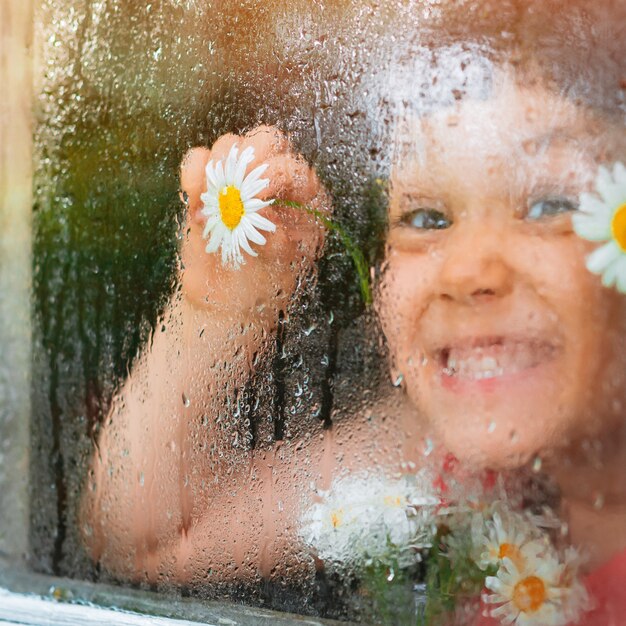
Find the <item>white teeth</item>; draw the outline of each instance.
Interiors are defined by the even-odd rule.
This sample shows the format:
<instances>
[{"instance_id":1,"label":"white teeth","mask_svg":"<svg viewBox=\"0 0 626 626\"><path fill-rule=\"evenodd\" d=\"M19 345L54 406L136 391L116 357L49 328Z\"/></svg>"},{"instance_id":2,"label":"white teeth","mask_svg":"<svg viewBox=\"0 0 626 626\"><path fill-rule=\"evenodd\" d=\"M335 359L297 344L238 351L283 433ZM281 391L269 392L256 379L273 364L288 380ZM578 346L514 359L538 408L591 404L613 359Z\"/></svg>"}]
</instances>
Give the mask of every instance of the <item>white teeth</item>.
<instances>
[{"instance_id":1,"label":"white teeth","mask_svg":"<svg viewBox=\"0 0 626 626\"><path fill-rule=\"evenodd\" d=\"M482 358L481 367L486 370L493 370L497 368L498 364L495 358L487 356Z\"/></svg>"},{"instance_id":2,"label":"white teeth","mask_svg":"<svg viewBox=\"0 0 626 626\"><path fill-rule=\"evenodd\" d=\"M456 376L472 380L481 380L493 378L504 375L504 368L495 356L483 356L479 350L479 354L461 358L449 355L446 366L444 368L444 373L449 376Z\"/></svg>"},{"instance_id":3,"label":"white teeth","mask_svg":"<svg viewBox=\"0 0 626 626\"><path fill-rule=\"evenodd\" d=\"M536 366L543 361L554 358L554 348L547 344L543 344L530 341L501 341L490 345L486 345L474 347L452 347L446 350L443 366L443 373L448 376L452 376L469 380L481 380L499 377L505 374L517 373Z\"/></svg>"}]
</instances>

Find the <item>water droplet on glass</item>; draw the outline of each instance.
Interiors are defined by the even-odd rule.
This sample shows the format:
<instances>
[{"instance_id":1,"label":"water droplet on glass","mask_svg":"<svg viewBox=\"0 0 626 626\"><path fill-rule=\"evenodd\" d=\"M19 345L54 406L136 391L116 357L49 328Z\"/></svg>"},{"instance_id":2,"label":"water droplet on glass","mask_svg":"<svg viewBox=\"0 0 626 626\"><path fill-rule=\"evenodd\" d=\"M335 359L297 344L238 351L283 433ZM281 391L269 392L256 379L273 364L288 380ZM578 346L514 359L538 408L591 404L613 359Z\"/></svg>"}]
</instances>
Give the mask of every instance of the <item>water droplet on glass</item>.
<instances>
[{"instance_id":1,"label":"water droplet on glass","mask_svg":"<svg viewBox=\"0 0 626 626\"><path fill-rule=\"evenodd\" d=\"M599 510L603 508L605 502L605 498L603 493L599 492L595 492L593 495L593 507L597 510Z\"/></svg>"},{"instance_id":2,"label":"water droplet on glass","mask_svg":"<svg viewBox=\"0 0 626 626\"><path fill-rule=\"evenodd\" d=\"M527 140L522 143L522 147L525 153L529 156L535 156L538 151L538 142L535 140Z\"/></svg>"},{"instance_id":3,"label":"water droplet on glass","mask_svg":"<svg viewBox=\"0 0 626 626\"><path fill-rule=\"evenodd\" d=\"M434 445L433 441L429 438L426 438L425 442L424 455L428 456L432 453L434 449Z\"/></svg>"}]
</instances>

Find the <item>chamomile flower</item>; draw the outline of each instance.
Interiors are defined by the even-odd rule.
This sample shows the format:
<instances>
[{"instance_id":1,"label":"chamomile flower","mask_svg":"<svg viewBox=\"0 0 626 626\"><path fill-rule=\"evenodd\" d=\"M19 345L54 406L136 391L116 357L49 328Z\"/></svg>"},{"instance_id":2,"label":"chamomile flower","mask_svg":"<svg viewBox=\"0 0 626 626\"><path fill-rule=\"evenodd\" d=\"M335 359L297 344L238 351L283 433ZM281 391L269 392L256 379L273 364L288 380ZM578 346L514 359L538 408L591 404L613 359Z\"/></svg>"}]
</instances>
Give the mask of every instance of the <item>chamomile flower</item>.
<instances>
[{"instance_id":1,"label":"chamomile flower","mask_svg":"<svg viewBox=\"0 0 626 626\"><path fill-rule=\"evenodd\" d=\"M523 567L528 556L534 557L546 549L547 544L539 539L537 531L521 516L506 512L501 514L497 510L490 519L486 521L479 536L474 539L480 547L480 555L477 561L477 565L484 570L491 566L500 566L507 557L519 568ZM476 534L476 527L472 532Z\"/></svg>"},{"instance_id":2,"label":"chamomile flower","mask_svg":"<svg viewBox=\"0 0 626 626\"><path fill-rule=\"evenodd\" d=\"M389 480L381 475L370 475L347 476L334 481L329 490L317 493L321 500L308 509L301 520L300 535L306 544L312 547L321 559L337 564L362 564L372 558L384 558L391 548L411 559L413 554L409 549L422 526L432 520L431 514L439 500L428 491L428 480L420 480L421 477L407 476L399 480Z\"/></svg>"},{"instance_id":3,"label":"chamomile flower","mask_svg":"<svg viewBox=\"0 0 626 626\"><path fill-rule=\"evenodd\" d=\"M607 287L615 286L622 293L626 293L626 167L620 162L616 162L611 170L600 166L596 180L596 194L585 193L581 194L579 211L573 215L573 224L575 232L581 237L590 241L606 243L594 251L586 260L586 266L591 272L602 276L602 283Z\"/></svg>"},{"instance_id":4,"label":"chamomile flower","mask_svg":"<svg viewBox=\"0 0 626 626\"><path fill-rule=\"evenodd\" d=\"M484 600L486 604L498 605L488 610L489 615L500 620L502 624L518 626L563 626L575 621L586 608L588 600L583 585L566 573L566 565L561 563L552 551L539 556L533 553L524 554L524 567L518 567L511 558L505 557L496 576L488 576L484 584L493 593L485 595Z\"/></svg>"},{"instance_id":5,"label":"chamomile flower","mask_svg":"<svg viewBox=\"0 0 626 626\"><path fill-rule=\"evenodd\" d=\"M254 147L248 147L239 156L237 145L233 145L226 159L216 162L210 160L206 167L207 191L200 196L204 206L201 212L207 219L202 236L209 241L206 246L206 253L215 253L221 248L222 263L237 268L245 262L242 251L252 256L258 256L251 246L250 242L260 245L266 244L266 239L258 230L273 232L277 229L272 222L258 213L262 209L272 204L273 200L263 201L256 197L260 192L268 186L270 181L261 177L269 165L261 164L246 175L246 169L254 159Z\"/></svg>"}]
</instances>

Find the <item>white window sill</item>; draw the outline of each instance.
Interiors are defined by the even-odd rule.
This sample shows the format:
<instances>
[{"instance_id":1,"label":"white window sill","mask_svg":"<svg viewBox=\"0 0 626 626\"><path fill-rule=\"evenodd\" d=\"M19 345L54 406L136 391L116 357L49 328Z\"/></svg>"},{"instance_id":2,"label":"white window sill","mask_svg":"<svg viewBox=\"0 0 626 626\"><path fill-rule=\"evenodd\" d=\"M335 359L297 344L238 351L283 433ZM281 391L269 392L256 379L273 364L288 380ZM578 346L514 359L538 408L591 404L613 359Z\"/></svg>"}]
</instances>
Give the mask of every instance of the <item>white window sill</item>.
<instances>
[{"instance_id":1,"label":"white window sill","mask_svg":"<svg viewBox=\"0 0 626 626\"><path fill-rule=\"evenodd\" d=\"M0 558L0 626L12 625L31 626L148 626L196 626L200 623L209 626L329 626L333 625L350 626L346 623L276 612L261 608L250 607L223 601L202 601L129 588L47 576L33 573L22 567L11 564Z\"/></svg>"},{"instance_id":2,"label":"white window sill","mask_svg":"<svg viewBox=\"0 0 626 626\"><path fill-rule=\"evenodd\" d=\"M0 588L0 626L12 625L29 626L191 626L198 626L199 622L146 615L121 610L99 607L89 604L74 604L52 600L29 594L18 594ZM233 606L229 617L218 617L210 622L202 621L208 626L248 626L266 624L272 624L308 626L320 626L331 623L309 618L283 617L278 614L271 616L269 612L242 607ZM233 618L232 612L240 614Z\"/></svg>"},{"instance_id":3,"label":"white window sill","mask_svg":"<svg viewBox=\"0 0 626 626\"><path fill-rule=\"evenodd\" d=\"M190 621L146 616L140 614L97 607L89 605L69 604L30 595L25 595L13 593L0 589L0 625L6 624L60 626L87 626L98 625L141 626L149 624L153 626L197 626L197 622ZM228 619L219 619L213 626L234 625L238 622Z\"/></svg>"}]
</instances>

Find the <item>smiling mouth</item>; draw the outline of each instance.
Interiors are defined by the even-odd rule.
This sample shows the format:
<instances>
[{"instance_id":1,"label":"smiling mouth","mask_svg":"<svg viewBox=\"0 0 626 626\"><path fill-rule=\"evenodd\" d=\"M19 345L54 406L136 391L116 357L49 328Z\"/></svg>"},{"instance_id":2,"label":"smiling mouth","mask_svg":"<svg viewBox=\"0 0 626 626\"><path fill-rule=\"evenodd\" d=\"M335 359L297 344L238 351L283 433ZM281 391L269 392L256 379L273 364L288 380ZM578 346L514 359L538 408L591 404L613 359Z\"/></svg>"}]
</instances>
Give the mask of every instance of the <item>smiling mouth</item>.
<instances>
[{"instance_id":1,"label":"smiling mouth","mask_svg":"<svg viewBox=\"0 0 626 626\"><path fill-rule=\"evenodd\" d=\"M496 378L520 373L535 368L541 364L554 359L558 348L552 343L533 339L518 339L502 337L495 337L478 340L465 341L439 349L436 354L443 376L460 380L477 381Z\"/></svg>"}]
</instances>

